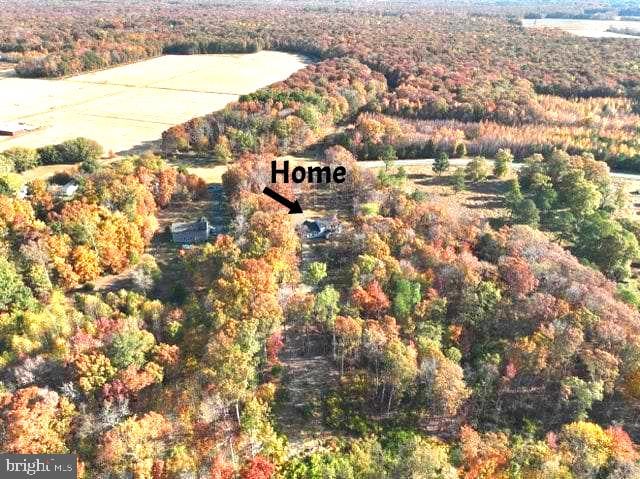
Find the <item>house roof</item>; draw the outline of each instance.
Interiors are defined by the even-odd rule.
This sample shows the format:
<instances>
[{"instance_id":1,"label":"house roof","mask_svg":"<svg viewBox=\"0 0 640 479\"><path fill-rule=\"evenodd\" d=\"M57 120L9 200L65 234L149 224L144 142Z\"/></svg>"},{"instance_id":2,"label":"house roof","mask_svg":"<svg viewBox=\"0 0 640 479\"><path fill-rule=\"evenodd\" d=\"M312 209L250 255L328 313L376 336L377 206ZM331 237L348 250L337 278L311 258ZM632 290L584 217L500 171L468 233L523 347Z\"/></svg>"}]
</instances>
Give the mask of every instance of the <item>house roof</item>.
<instances>
[{"instance_id":1,"label":"house roof","mask_svg":"<svg viewBox=\"0 0 640 479\"><path fill-rule=\"evenodd\" d=\"M17 194L17 197L20 199L24 199L28 196L29 190L27 185L22 185Z\"/></svg>"},{"instance_id":2,"label":"house roof","mask_svg":"<svg viewBox=\"0 0 640 479\"><path fill-rule=\"evenodd\" d=\"M0 122L0 131L8 132L12 133L16 133L24 131L30 131L36 129L35 126L20 122Z\"/></svg>"},{"instance_id":3,"label":"house roof","mask_svg":"<svg viewBox=\"0 0 640 479\"><path fill-rule=\"evenodd\" d=\"M62 186L60 190L59 190L62 195L69 197L73 196L77 192L79 188L78 184L72 181L71 181Z\"/></svg>"},{"instance_id":4,"label":"house roof","mask_svg":"<svg viewBox=\"0 0 640 479\"><path fill-rule=\"evenodd\" d=\"M285 108L287 109L282 109L282 110L278 112L278 116L281 118L288 116L294 113L296 111L292 108Z\"/></svg>"},{"instance_id":5,"label":"house roof","mask_svg":"<svg viewBox=\"0 0 640 479\"><path fill-rule=\"evenodd\" d=\"M48 186L48 191L57 196L61 196L66 197L75 195L79 188L79 184L72 180L62 185L53 184Z\"/></svg>"},{"instance_id":6,"label":"house roof","mask_svg":"<svg viewBox=\"0 0 640 479\"><path fill-rule=\"evenodd\" d=\"M209 224L208 220L204 216L198 220L191 222L180 222L172 223L170 227L171 233L181 233L203 231L207 231L209 228Z\"/></svg>"},{"instance_id":7,"label":"house roof","mask_svg":"<svg viewBox=\"0 0 640 479\"><path fill-rule=\"evenodd\" d=\"M327 227L326 223L320 220L305 220L303 224L308 230L315 232L319 232L326 228Z\"/></svg>"}]
</instances>

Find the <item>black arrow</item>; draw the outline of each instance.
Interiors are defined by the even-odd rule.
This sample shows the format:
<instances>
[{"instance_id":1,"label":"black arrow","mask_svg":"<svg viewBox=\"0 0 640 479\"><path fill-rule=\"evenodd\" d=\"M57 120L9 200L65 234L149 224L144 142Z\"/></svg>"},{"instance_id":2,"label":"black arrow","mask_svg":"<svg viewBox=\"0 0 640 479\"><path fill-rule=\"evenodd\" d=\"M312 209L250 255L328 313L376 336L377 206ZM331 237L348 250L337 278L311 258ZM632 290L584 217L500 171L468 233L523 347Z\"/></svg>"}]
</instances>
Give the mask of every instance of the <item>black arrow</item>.
<instances>
[{"instance_id":1,"label":"black arrow","mask_svg":"<svg viewBox=\"0 0 640 479\"><path fill-rule=\"evenodd\" d=\"M297 199L293 202L282 196L268 187L264 187L263 193L288 208L289 208L289 214L298 214L303 213L302 207Z\"/></svg>"}]
</instances>

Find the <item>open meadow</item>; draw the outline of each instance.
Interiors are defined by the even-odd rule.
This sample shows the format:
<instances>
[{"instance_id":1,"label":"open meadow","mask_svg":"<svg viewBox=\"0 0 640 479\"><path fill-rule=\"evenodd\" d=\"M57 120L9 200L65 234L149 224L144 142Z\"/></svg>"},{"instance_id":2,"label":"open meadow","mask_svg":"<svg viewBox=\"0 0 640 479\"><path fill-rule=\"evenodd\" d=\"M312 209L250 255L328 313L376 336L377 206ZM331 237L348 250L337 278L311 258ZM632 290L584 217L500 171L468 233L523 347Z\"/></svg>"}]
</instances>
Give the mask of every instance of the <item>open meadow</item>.
<instances>
[{"instance_id":1,"label":"open meadow","mask_svg":"<svg viewBox=\"0 0 640 479\"><path fill-rule=\"evenodd\" d=\"M543 19L522 19L523 26L527 28L557 28L577 36L595 38L619 38L638 39L638 36L631 35L612 31L607 31L611 28L623 30L628 29L634 31L640 30L640 24L635 21L613 20L570 19L548 18Z\"/></svg>"},{"instance_id":2,"label":"open meadow","mask_svg":"<svg viewBox=\"0 0 640 479\"><path fill-rule=\"evenodd\" d=\"M143 148L159 138L163 131L174 124L220 109L240 96L285 78L306 65L301 56L278 52L263 51L255 54L197 55L187 56L169 55L110 69L57 80L0 77L0 122L24 122L39 128L35 131L15 137L0 137L0 151L15 146L37 147L81 136L97 140L107 151L122 152L138 147Z\"/></svg>"}]
</instances>

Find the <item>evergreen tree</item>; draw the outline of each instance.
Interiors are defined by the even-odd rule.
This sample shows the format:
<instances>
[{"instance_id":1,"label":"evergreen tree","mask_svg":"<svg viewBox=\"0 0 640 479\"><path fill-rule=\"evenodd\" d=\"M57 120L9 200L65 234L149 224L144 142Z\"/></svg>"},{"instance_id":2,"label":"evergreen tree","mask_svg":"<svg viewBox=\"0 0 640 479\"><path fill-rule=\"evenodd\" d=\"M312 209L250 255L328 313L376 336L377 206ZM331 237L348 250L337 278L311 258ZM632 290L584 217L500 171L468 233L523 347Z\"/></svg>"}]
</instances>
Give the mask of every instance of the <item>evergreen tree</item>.
<instances>
[{"instance_id":1,"label":"evergreen tree","mask_svg":"<svg viewBox=\"0 0 640 479\"><path fill-rule=\"evenodd\" d=\"M444 152L440 152L435 160L433 164L433 170L438 176L449 169L450 164L449 163L449 159L448 155Z\"/></svg>"},{"instance_id":2,"label":"evergreen tree","mask_svg":"<svg viewBox=\"0 0 640 479\"><path fill-rule=\"evenodd\" d=\"M451 178L453 187L456 192L462 191L466 188L465 179L465 173L464 169L459 167L454 172Z\"/></svg>"},{"instance_id":3,"label":"evergreen tree","mask_svg":"<svg viewBox=\"0 0 640 479\"><path fill-rule=\"evenodd\" d=\"M533 200L525 198L518 202L511 211L513 222L519 224L524 224L532 226L537 226L540 222L540 214L538 209Z\"/></svg>"},{"instance_id":4,"label":"evergreen tree","mask_svg":"<svg viewBox=\"0 0 640 479\"><path fill-rule=\"evenodd\" d=\"M382 150L379 155L379 159L382 160L385 166L385 171L389 171L394 165L397 159L397 155L396 151L394 147L390 145L386 145Z\"/></svg>"},{"instance_id":5,"label":"evergreen tree","mask_svg":"<svg viewBox=\"0 0 640 479\"><path fill-rule=\"evenodd\" d=\"M508 207L512 209L522 201L523 195L520 187L520 183L518 178L513 178L509 183L509 189L505 195L505 201Z\"/></svg>"}]
</instances>

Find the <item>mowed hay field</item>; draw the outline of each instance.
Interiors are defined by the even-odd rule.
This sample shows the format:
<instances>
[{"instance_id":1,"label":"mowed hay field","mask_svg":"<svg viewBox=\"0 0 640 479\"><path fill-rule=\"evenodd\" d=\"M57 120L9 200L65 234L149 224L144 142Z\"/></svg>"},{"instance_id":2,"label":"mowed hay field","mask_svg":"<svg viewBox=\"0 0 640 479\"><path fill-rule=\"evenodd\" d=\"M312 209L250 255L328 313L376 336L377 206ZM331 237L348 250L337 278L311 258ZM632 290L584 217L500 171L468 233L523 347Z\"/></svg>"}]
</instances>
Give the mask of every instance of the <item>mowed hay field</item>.
<instances>
[{"instance_id":1,"label":"mowed hay field","mask_svg":"<svg viewBox=\"0 0 640 479\"><path fill-rule=\"evenodd\" d=\"M640 23L635 21L613 20L568 19L544 18L546 19L522 19L522 25L527 28L557 28L574 35L593 38L625 38L638 40L640 37L632 35L606 31L611 27L621 29L640 30Z\"/></svg>"},{"instance_id":2,"label":"mowed hay field","mask_svg":"<svg viewBox=\"0 0 640 479\"><path fill-rule=\"evenodd\" d=\"M197 55L185 56L169 55L110 69L58 80L30 79L0 76L0 122L22 122L37 126L38 130L15 137L0 137L0 151L15 146L37 147L81 136L96 140L108 150L118 153L144 147L159 139L161 132L171 126L222 108L242 95L286 78L306 64L304 57L280 52L264 51L254 54L232 55Z\"/></svg>"}]
</instances>

